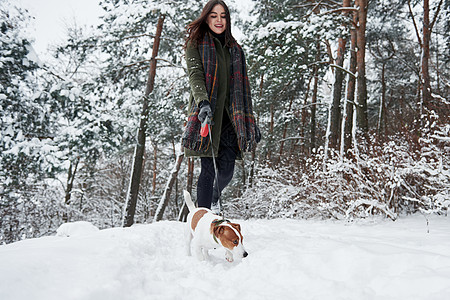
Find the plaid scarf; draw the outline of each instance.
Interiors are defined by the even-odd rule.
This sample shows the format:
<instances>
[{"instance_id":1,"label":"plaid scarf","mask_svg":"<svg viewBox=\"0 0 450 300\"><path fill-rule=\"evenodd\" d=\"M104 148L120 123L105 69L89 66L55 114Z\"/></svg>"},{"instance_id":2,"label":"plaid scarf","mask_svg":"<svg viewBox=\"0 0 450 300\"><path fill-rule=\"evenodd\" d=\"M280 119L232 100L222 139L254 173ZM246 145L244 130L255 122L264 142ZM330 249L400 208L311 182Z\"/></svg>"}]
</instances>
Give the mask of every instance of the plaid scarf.
<instances>
[{"instance_id":1,"label":"plaid scarf","mask_svg":"<svg viewBox=\"0 0 450 300\"><path fill-rule=\"evenodd\" d=\"M256 148L255 133L255 121L253 113L249 80L247 74L244 52L237 42L234 41L230 49L231 53L230 103L229 111L231 115L230 117L236 131L239 147L241 151L251 151ZM218 84L217 79L217 65L216 50L213 38L209 32L198 45L198 50L201 55L205 78L206 89L208 94L212 112L214 113L217 97ZM182 138L182 145L187 148L199 152L206 152L209 147L209 136L203 138L200 134L201 124L198 118L199 109L194 103L189 113L188 120Z\"/></svg>"}]
</instances>

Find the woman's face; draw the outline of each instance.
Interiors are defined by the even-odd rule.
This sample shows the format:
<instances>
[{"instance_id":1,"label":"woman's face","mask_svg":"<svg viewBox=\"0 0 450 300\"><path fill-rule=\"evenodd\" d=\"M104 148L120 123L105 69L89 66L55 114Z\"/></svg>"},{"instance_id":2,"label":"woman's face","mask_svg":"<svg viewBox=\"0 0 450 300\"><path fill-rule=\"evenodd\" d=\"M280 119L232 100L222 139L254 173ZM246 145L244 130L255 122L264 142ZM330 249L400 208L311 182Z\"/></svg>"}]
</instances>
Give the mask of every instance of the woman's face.
<instances>
[{"instance_id":1,"label":"woman's face","mask_svg":"<svg viewBox=\"0 0 450 300\"><path fill-rule=\"evenodd\" d=\"M226 14L225 10L223 6L219 4L218 4L214 6L212 10L209 14L207 18L206 22L211 30L215 33L217 34L221 34L225 31L226 27Z\"/></svg>"}]
</instances>

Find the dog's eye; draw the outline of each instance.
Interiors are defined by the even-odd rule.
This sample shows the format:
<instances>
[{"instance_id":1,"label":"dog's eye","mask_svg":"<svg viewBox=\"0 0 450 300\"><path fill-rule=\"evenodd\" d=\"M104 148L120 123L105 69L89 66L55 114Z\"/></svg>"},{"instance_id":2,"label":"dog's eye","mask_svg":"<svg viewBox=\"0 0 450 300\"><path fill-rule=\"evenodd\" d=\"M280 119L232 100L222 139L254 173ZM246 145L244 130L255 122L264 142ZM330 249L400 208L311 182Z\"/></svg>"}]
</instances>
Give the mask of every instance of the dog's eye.
<instances>
[{"instance_id":1,"label":"dog's eye","mask_svg":"<svg viewBox=\"0 0 450 300\"><path fill-rule=\"evenodd\" d=\"M233 241L233 244L238 245L238 240L234 240L236 241Z\"/></svg>"}]
</instances>

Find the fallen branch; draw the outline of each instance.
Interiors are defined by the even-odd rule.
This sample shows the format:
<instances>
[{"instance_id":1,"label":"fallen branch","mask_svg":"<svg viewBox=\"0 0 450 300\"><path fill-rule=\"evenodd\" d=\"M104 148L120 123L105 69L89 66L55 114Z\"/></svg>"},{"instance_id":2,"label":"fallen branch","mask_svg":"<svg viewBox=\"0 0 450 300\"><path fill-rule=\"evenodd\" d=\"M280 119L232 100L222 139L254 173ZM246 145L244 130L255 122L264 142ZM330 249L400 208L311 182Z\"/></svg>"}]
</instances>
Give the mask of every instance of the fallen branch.
<instances>
[{"instance_id":1,"label":"fallen branch","mask_svg":"<svg viewBox=\"0 0 450 300\"><path fill-rule=\"evenodd\" d=\"M360 200L353 201L348 209L347 208L346 214L346 218L347 218L352 214L353 214L355 210L361 206L367 206L369 207L365 210L367 211L372 209L375 208L381 211L388 217L392 220L395 221L397 218L397 214L391 211L387 205L379 202L375 200L359 199Z\"/></svg>"},{"instance_id":2,"label":"fallen branch","mask_svg":"<svg viewBox=\"0 0 450 300\"><path fill-rule=\"evenodd\" d=\"M161 221L166 207L167 207L170 197L172 189L180 169L181 164L184 158L184 153L183 151L179 151L175 164L175 165L172 170L162 196L155 214L154 221L155 222Z\"/></svg>"}]
</instances>

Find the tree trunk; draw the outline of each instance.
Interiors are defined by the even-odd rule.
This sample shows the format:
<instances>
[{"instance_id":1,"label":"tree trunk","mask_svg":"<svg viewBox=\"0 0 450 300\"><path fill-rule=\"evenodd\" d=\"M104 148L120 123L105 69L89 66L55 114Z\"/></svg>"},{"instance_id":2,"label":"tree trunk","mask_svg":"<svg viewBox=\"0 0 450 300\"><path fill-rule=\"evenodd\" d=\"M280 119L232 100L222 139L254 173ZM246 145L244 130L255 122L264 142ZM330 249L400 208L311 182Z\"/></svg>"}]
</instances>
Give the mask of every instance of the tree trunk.
<instances>
[{"instance_id":1,"label":"tree trunk","mask_svg":"<svg viewBox=\"0 0 450 300\"><path fill-rule=\"evenodd\" d=\"M173 168L163 194L161 198L157 209L155 214L154 221L156 222L162 220L164 213L164 211L168 204L173 186L176 181L177 176L179 172L181 164L184 158L184 154L183 151L180 151L177 157L174 168Z\"/></svg>"},{"instance_id":2,"label":"tree trunk","mask_svg":"<svg viewBox=\"0 0 450 300\"><path fill-rule=\"evenodd\" d=\"M143 158L145 150L146 129L149 111L148 109L149 103L149 94L153 91L156 72L156 66L161 34L164 21L166 15L160 15L158 22L153 48L147 85L143 101L143 105L140 120L137 142L135 149L133 166L129 189L127 194L126 207L123 223L123 227L130 227L134 222L134 218L143 167Z\"/></svg>"},{"instance_id":3,"label":"tree trunk","mask_svg":"<svg viewBox=\"0 0 450 300\"><path fill-rule=\"evenodd\" d=\"M381 73L381 97L377 125L377 142L382 142L386 134L386 130L387 130L385 114L386 114L386 65L390 59L394 58L395 52L395 48L391 41L389 40L390 46L390 54L386 56L385 54L386 50L388 50L386 46L377 45L375 50L372 54L377 60L381 61L382 68Z\"/></svg>"},{"instance_id":4,"label":"tree trunk","mask_svg":"<svg viewBox=\"0 0 450 300\"><path fill-rule=\"evenodd\" d=\"M192 158L188 158L187 161L188 168L187 175L187 185L186 189L191 195L192 193L193 182L194 166L194 159ZM178 221L182 222L186 222L189 211L183 199L183 203L181 207L180 212L178 216Z\"/></svg>"},{"instance_id":5,"label":"tree trunk","mask_svg":"<svg viewBox=\"0 0 450 300\"><path fill-rule=\"evenodd\" d=\"M337 53L336 64L339 68L335 68L335 81L333 87L333 100L331 108L331 118L329 142L329 147L334 149L338 149L339 138L340 134L341 114L341 107L342 87L344 75L342 69L344 63L346 43L347 39L341 37L338 41L338 48ZM343 7L350 7L350 0L343 0ZM349 13L344 11L344 15L347 15Z\"/></svg>"},{"instance_id":6,"label":"tree trunk","mask_svg":"<svg viewBox=\"0 0 450 300\"><path fill-rule=\"evenodd\" d=\"M333 99L331 107L330 126L329 147L334 149L338 149L338 139L340 130L341 110L342 85L344 76L343 71L339 68L335 68L335 81L333 87ZM338 53L336 63L339 67L343 67L346 40L340 37L339 42Z\"/></svg>"},{"instance_id":7,"label":"tree trunk","mask_svg":"<svg viewBox=\"0 0 450 300\"><path fill-rule=\"evenodd\" d=\"M423 36L422 51L421 63L422 81L422 106L429 108L431 101L431 88L429 71L430 49L431 32L429 10L429 0L424 0L423 5L423 27L422 32Z\"/></svg>"},{"instance_id":8,"label":"tree trunk","mask_svg":"<svg viewBox=\"0 0 450 300\"><path fill-rule=\"evenodd\" d=\"M274 128L274 107L273 103L270 107L270 115L271 117L269 127L269 135L272 139L273 138ZM270 148L269 147L267 154L267 160L269 163L273 163L271 161L272 152L272 149Z\"/></svg>"},{"instance_id":9,"label":"tree trunk","mask_svg":"<svg viewBox=\"0 0 450 300\"><path fill-rule=\"evenodd\" d=\"M386 135L386 126L385 122L386 102L386 81L385 77L386 67L386 62L383 62L382 67L381 81L382 87L382 92L380 105L379 110L378 122L377 127L377 136L378 134L377 140L381 142L384 140L384 136Z\"/></svg>"},{"instance_id":10,"label":"tree trunk","mask_svg":"<svg viewBox=\"0 0 450 300\"><path fill-rule=\"evenodd\" d=\"M435 62L436 60L436 91L437 89L438 93L441 93L441 87L440 80L441 82L440 73L440 62L439 51L441 46L440 46L439 42L439 38L436 37L435 41L436 45L435 47L436 49ZM449 27L446 28L449 28L450 26L450 22L448 22ZM450 3L449 1L449 5L450 7Z\"/></svg>"},{"instance_id":11,"label":"tree trunk","mask_svg":"<svg viewBox=\"0 0 450 300\"><path fill-rule=\"evenodd\" d=\"M352 141L353 117L354 112L355 96L356 78L349 75L347 85L346 99L345 110L345 114L343 122L343 146L341 155L344 155L348 158L350 158L350 154L349 150L351 149ZM350 72L355 74L357 67L357 58L356 51L357 37L357 33L356 28L351 30L350 60ZM358 21L358 16L357 12L353 12L353 22L355 27Z\"/></svg>"},{"instance_id":12,"label":"tree trunk","mask_svg":"<svg viewBox=\"0 0 450 300\"><path fill-rule=\"evenodd\" d=\"M68 205L70 204L71 200L71 194L75 177L80 159L79 157L78 157L75 162L74 167L72 161L70 164L68 172L67 185L65 193L65 204ZM72 169L73 166L73 171Z\"/></svg>"},{"instance_id":13,"label":"tree trunk","mask_svg":"<svg viewBox=\"0 0 450 300\"><path fill-rule=\"evenodd\" d=\"M193 183L194 172L194 168L195 164L194 165L194 160L193 158L189 158L188 161L188 166L187 191L190 191L188 192L192 193Z\"/></svg>"},{"instance_id":14,"label":"tree trunk","mask_svg":"<svg viewBox=\"0 0 450 300\"><path fill-rule=\"evenodd\" d=\"M253 149L251 155L251 165L249 175L249 186L253 186L253 181L255 170L255 163L256 153L256 149ZM259 93L259 99L262 99L263 95L264 81L264 73L261 73L261 76L259 88L260 88ZM256 115L257 119L255 120L259 126L259 115Z\"/></svg>"},{"instance_id":15,"label":"tree trunk","mask_svg":"<svg viewBox=\"0 0 450 300\"><path fill-rule=\"evenodd\" d=\"M285 141L287 135L288 123L286 120L285 121L282 137L280 148L278 164L279 163L281 162L281 158L283 154ZM291 96L291 97L288 109L288 115L291 111L294 98L294 96Z\"/></svg>"},{"instance_id":16,"label":"tree trunk","mask_svg":"<svg viewBox=\"0 0 450 300\"><path fill-rule=\"evenodd\" d=\"M245 161L243 160L241 160L242 174L242 185L241 187L236 189L238 194L237 197L241 197L241 192L246 185L247 176L246 174Z\"/></svg>"},{"instance_id":17,"label":"tree trunk","mask_svg":"<svg viewBox=\"0 0 450 300\"><path fill-rule=\"evenodd\" d=\"M423 37L422 60L422 76L423 84L422 89L423 105L427 107L430 102L431 98L431 89L429 71L430 47L431 32L430 29L429 6L429 0L424 0L423 7L424 12L423 21Z\"/></svg>"},{"instance_id":18,"label":"tree trunk","mask_svg":"<svg viewBox=\"0 0 450 300\"><path fill-rule=\"evenodd\" d=\"M154 149L153 166L152 183L152 196L154 196L156 192L156 188L157 170L157 156L158 144L156 143L154 143Z\"/></svg>"},{"instance_id":19,"label":"tree trunk","mask_svg":"<svg viewBox=\"0 0 450 300\"><path fill-rule=\"evenodd\" d=\"M255 170L255 165L256 151L254 148L251 153L251 165L249 175L249 185L250 187L253 186L253 181Z\"/></svg>"},{"instance_id":20,"label":"tree trunk","mask_svg":"<svg viewBox=\"0 0 450 300\"><path fill-rule=\"evenodd\" d=\"M318 87L319 76L318 73L319 66L318 64L320 60L320 41L316 41L316 55L315 59L316 63L314 66L313 71L314 81L313 88L311 112L311 122L310 126L311 141L310 145L311 151L316 148L316 110Z\"/></svg>"},{"instance_id":21,"label":"tree trunk","mask_svg":"<svg viewBox=\"0 0 450 300\"><path fill-rule=\"evenodd\" d=\"M301 110L301 128L300 133L301 141L301 145L300 149L302 154L306 154L306 150L305 143L306 139L305 138L305 129L307 125L307 115L308 117L307 110L307 105L310 89L312 78L311 76L308 81L307 89L305 94L303 106Z\"/></svg>"},{"instance_id":22,"label":"tree trunk","mask_svg":"<svg viewBox=\"0 0 450 300\"><path fill-rule=\"evenodd\" d=\"M73 189L73 185L78 166L80 159L81 158L77 157L74 165L74 167L72 162L70 162L69 170L68 171L67 184L65 194L65 202L66 208L68 208L71 202L71 194ZM62 218L63 222L67 223L69 220L69 215L67 211L66 210L63 214Z\"/></svg>"},{"instance_id":23,"label":"tree trunk","mask_svg":"<svg viewBox=\"0 0 450 300\"><path fill-rule=\"evenodd\" d=\"M368 124L367 105L367 89L365 65L365 58L366 36L365 38L367 16L368 6L368 0L356 0L355 2L359 8L358 13L357 40L357 112L357 117L358 127L365 141L367 146L369 142L368 130L369 130Z\"/></svg>"},{"instance_id":24,"label":"tree trunk","mask_svg":"<svg viewBox=\"0 0 450 300\"><path fill-rule=\"evenodd\" d=\"M422 51L421 58L421 70L419 78L421 84L420 89L422 96L419 95L419 104L420 113L422 116L424 106L430 109L431 107L432 98L430 78L429 71L430 49L430 45L431 35L434 25L437 21L443 0L440 0L434 15L433 21L430 23L430 13L429 0L423 0L423 16L422 39L420 37L419 30L416 23L411 6L411 2L412 1L408 0L408 5L409 11L415 30L418 41Z\"/></svg>"}]
</instances>

